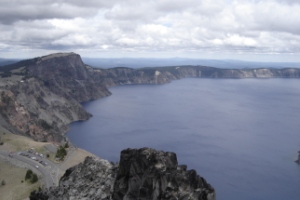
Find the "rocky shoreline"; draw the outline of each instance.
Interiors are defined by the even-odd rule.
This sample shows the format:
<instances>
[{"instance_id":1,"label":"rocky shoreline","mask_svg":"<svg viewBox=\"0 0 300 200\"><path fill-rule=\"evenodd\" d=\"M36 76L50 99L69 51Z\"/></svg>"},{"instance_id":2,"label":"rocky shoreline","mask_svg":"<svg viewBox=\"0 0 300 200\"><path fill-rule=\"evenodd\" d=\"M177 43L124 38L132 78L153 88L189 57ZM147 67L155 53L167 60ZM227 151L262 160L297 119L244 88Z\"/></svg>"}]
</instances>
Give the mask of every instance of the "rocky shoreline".
<instances>
[{"instance_id":1,"label":"rocky shoreline","mask_svg":"<svg viewBox=\"0 0 300 200\"><path fill-rule=\"evenodd\" d=\"M300 69L296 68L273 69L269 68L245 69L221 69L212 67L198 66L181 66L149 68L134 69L121 67L108 69L93 68L84 64L81 59L80 55L73 53L58 53L32 59L21 61L17 63L0 67L0 111L0 125L17 134L25 135L39 141L49 141L60 142L66 140L64 135L68 130L68 125L72 122L82 120L87 120L91 115L84 110L80 103L100 98L111 95L109 87L118 85L135 84L162 84L172 82L170 81L188 77L207 78L229 78L233 79L248 78L300 78Z\"/></svg>"}]
</instances>

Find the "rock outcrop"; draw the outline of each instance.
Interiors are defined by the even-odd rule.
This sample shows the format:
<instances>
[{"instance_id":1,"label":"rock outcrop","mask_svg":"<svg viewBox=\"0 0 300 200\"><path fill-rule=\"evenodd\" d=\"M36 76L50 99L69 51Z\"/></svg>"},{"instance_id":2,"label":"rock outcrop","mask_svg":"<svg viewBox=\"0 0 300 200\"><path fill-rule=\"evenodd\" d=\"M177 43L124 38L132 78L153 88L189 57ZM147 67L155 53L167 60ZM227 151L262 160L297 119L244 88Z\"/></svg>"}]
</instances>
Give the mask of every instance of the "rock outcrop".
<instances>
[{"instance_id":1,"label":"rock outcrop","mask_svg":"<svg viewBox=\"0 0 300 200\"><path fill-rule=\"evenodd\" d=\"M189 200L216 200L215 189L207 183L204 178L200 177L195 170L188 170L185 165L179 166L177 162L177 158L175 153L159 151L148 148L140 149L126 149L121 152L120 161L119 165L113 165L107 161L89 157L82 163L67 170L65 174L61 179L58 187L52 188L48 190L37 192L33 192L30 197L31 200L42 199L56 200L57 199L97 199L106 200L110 199L115 200L171 200L176 199Z\"/></svg>"},{"instance_id":2,"label":"rock outcrop","mask_svg":"<svg viewBox=\"0 0 300 200\"><path fill-rule=\"evenodd\" d=\"M41 200L41 199L58 200L75 200L79 199L81 200L104 199L111 199L113 191L113 186L115 178L116 170L115 166L106 160L101 159L97 158L87 157L84 162L67 170L64 175L60 180L58 187L53 187L48 190L43 191L39 192L33 192L30 197L30 199Z\"/></svg>"},{"instance_id":3,"label":"rock outcrop","mask_svg":"<svg viewBox=\"0 0 300 200\"><path fill-rule=\"evenodd\" d=\"M122 151L117 175L114 186L113 199L116 200L134 200L138 199L143 200L155 200L159 199L164 200L178 199L211 200L215 199L215 193L214 188L209 185L203 178L198 175L195 170L188 170L186 165L178 166L177 158L175 153L169 152L157 151L153 149L144 148L142 149L127 149Z\"/></svg>"},{"instance_id":4,"label":"rock outcrop","mask_svg":"<svg viewBox=\"0 0 300 200\"><path fill-rule=\"evenodd\" d=\"M17 63L1 67L0 70L1 79L0 80L0 124L15 133L26 135L36 140L43 141L62 141L70 123L74 121L83 120L87 120L91 115L84 110L80 103L111 95L108 87L117 85L134 84L162 84L171 82L173 80L189 77L208 78L300 78L300 69L295 68L275 69L220 69L211 67L199 66L187 66L165 67L133 69L121 67L109 69L105 69L93 68L84 64L78 54L72 53L58 53L32 59L21 61Z\"/></svg>"},{"instance_id":5,"label":"rock outcrop","mask_svg":"<svg viewBox=\"0 0 300 200\"><path fill-rule=\"evenodd\" d=\"M300 164L300 151L298 151L298 158L295 162L299 164Z\"/></svg>"}]
</instances>

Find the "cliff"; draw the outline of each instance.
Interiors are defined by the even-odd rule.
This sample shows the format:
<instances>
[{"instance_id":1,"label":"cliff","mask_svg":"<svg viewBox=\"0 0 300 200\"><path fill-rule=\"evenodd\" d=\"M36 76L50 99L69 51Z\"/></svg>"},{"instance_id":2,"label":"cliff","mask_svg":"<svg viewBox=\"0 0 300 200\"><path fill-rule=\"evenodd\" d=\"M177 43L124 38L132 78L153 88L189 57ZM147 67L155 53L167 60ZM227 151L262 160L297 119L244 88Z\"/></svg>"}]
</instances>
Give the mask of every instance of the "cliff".
<instances>
[{"instance_id":1,"label":"cliff","mask_svg":"<svg viewBox=\"0 0 300 200\"><path fill-rule=\"evenodd\" d=\"M254 69L220 69L211 67L199 66L187 66L165 67L135 69L118 67L120 68L105 69L93 68L84 64L78 54L72 53L58 53L32 59L21 61L17 63L1 67L0 72L1 76L0 83L0 124L15 133L26 135L36 140L43 141L60 141L64 139L63 134L67 131L69 123L80 120L87 120L91 115L84 110L80 104L82 102L88 101L111 95L108 89L110 86L129 84L161 84L168 83L174 80L188 77L209 78L300 78L300 69L295 68L275 69L264 68Z\"/></svg>"},{"instance_id":2,"label":"cliff","mask_svg":"<svg viewBox=\"0 0 300 200\"><path fill-rule=\"evenodd\" d=\"M111 94L105 86L100 85L91 78L89 74L88 69L83 63L79 55L73 53L63 54L59 53L20 62L0 68L2 77L0 83L0 90L1 94L0 103L0 113L2 117L1 124L13 132L23 134L39 141L59 141L63 140L63 135L68 129L68 124L74 121L83 120L87 120L91 115L84 110L80 103L86 101L97 99Z\"/></svg>"},{"instance_id":3,"label":"cliff","mask_svg":"<svg viewBox=\"0 0 300 200\"><path fill-rule=\"evenodd\" d=\"M171 82L173 80L185 78L189 77L206 78L229 78L233 79L250 78L300 78L300 69L296 68L272 69L263 69L265 68L257 69L222 69L210 67L200 66L172 66L170 67L144 68L139 69L123 68L122 67L109 69L94 69L90 68L90 72L93 78L102 84L108 87L117 85L132 84L162 84Z\"/></svg>"},{"instance_id":4,"label":"cliff","mask_svg":"<svg viewBox=\"0 0 300 200\"><path fill-rule=\"evenodd\" d=\"M33 192L30 197L31 200L44 199L54 200L55 199L97 199L106 200L110 199L117 200L148 200L152 199L155 200L159 199L164 200L178 199L205 200L216 200L215 189L207 183L206 180L198 175L195 170L187 170L186 165L178 166L176 153L159 151L148 148L141 149L126 149L121 152L119 165L114 165L105 160L87 157L85 162L67 170L65 174L61 179L58 187L56 187L38 192Z\"/></svg>"}]
</instances>

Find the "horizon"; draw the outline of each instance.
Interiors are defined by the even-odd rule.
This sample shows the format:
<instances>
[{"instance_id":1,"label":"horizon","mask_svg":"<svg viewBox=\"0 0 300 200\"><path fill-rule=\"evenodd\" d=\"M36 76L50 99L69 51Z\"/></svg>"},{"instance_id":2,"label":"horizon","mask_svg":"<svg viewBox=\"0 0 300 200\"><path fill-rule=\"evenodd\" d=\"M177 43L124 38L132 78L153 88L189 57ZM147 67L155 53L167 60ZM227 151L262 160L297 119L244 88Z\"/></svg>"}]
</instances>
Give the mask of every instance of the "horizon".
<instances>
[{"instance_id":1,"label":"horizon","mask_svg":"<svg viewBox=\"0 0 300 200\"><path fill-rule=\"evenodd\" d=\"M140 60L169 60L173 59L186 60L202 60L207 61L205 60L216 61L228 61L241 62L262 63L300 63L300 59L299 61L289 60L277 60L279 59L273 60L260 60L258 59L256 60L232 58L212 58L192 57L177 56L169 57L136 57L132 56L114 57L101 57L103 56L96 57L82 56L81 54L74 52L66 52L60 51L60 52L45 54L37 54L37 56L27 57L19 57L21 56L10 57L0 56L1 61L2 60L14 60L18 61L32 59L59 53L74 53L80 55L82 59L109 59L113 60L122 59L135 60L133 59Z\"/></svg>"},{"instance_id":2,"label":"horizon","mask_svg":"<svg viewBox=\"0 0 300 200\"><path fill-rule=\"evenodd\" d=\"M125 56L116 54L111 56L102 55L94 56L82 54L72 51L74 53L79 55L83 58L88 59L151 59L156 60L154 59L160 60L176 59L197 60L208 60L225 61L229 60L230 61L249 62L268 63L300 63L300 54L296 56L297 55L291 55L285 54L280 57L275 57L275 55L250 55L252 56L246 55L230 56L213 54L215 55L206 56L194 57L190 57L186 55L180 55L160 56L156 57L151 55L152 56L143 56L129 55ZM9 60L24 60L36 58L58 53L70 53L71 51L58 51L54 52L49 52L33 54L23 54L22 56L14 54L12 55L0 54L0 59Z\"/></svg>"}]
</instances>

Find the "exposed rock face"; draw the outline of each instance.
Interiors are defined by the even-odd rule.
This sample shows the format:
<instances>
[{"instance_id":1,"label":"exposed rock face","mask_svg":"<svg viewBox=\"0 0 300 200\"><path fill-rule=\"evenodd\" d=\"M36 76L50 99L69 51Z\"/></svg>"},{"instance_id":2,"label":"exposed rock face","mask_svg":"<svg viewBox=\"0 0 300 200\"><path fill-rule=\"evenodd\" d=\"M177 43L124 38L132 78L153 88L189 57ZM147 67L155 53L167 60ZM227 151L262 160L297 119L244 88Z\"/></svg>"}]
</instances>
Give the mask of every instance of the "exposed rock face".
<instances>
[{"instance_id":1,"label":"exposed rock face","mask_svg":"<svg viewBox=\"0 0 300 200\"><path fill-rule=\"evenodd\" d=\"M35 64L27 66L28 76L36 77L43 81L44 83L52 92L68 99L74 99L78 102L82 102L97 99L101 97L107 96L111 94L106 87L104 87L93 79L90 75L87 66L85 66L78 54L70 53L68 54L54 54L38 58Z\"/></svg>"},{"instance_id":2,"label":"exposed rock face","mask_svg":"<svg viewBox=\"0 0 300 200\"><path fill-rule=\"evenodd\" d=\"M291 68L281 69L220 69L211 67L197 66L187 66L165 67L135 69L127 68L97 69L84 65L79 55L74 53L58 53L42 57L21 61L15 64L5 66L0 68L0 73L2 77L9 77L0 79L0 124L15 133L23 134L40 141L61 141L68 128L68 124L75 121L88 119L91 115L84 110L80 104L82 102L88 101L107 96L111 94L107 88L115 85L134 84L161 84L168 83L174 80L188 77L211 78L300 78L300 69ZM12 73L13 77L9 78Z\"/></svg>"},{"instance_id":3,"label":"exposed rock face","mask_svg":"<svg viewBox=\"0 0 300 200\"><path fill-rule=\"evenodd\" d=\"M43 199L55 200L58 199L91 199L134 200L167 200L171 199L194 200L216 200L214 188L209 185L203 178L198 175L195 170L186 170L187 166L178 166L176 154L175 153L159 151L147 148L141 149L127 149L122 151L121 154L119 166L114 166L107 161L88 157L83 163L67 170L65 174L61 179L58 187L44 191L31 193L30 200Z\"/></svg>"},{"instance_id":4,"label":"exposed rock face","mask_svg":"<svg viewBox=\"0 0 300 200\"><path fill-rule=\"evenodd\" d=\"M298 151L298 158L295 162L299 164L300 164L300 151Z\"/></svg>"},{"instance_id":5,"label":"exposed rock face","mask_svg":"<svg viewBox=\"0 0 300 200\"><path fill-rule=\"evenodd\" d=\"M186 170L186 166L178 166L176 154L169 152L157 151L153 149L145 148L141 149L129 149L121 151L121 157L117 177L114 186L113 200L134 200L138 199L143 200L155 200L159 199L163 200L180 199L211 200L215 199L215 191L203 178L198 175L195 170Z\"/></svg>"},{"instance_id":6,"label":"exposed rock face","mask_svg":"<svg viewBox=\"0 0 300 200\"><path fill-rule=\"evenodd\" d=\"M11 68L19 67L18 75L23 78L17 81L10 81L10 84L1 84L0 89L1 94L0 103L0 112L2 116L11 126L10 128L3 120L2 125L16 133L24 134L36 140L43 141L59 141L63 140L63 135L68 129L68 124L74 121L83 120L87 120L91 115L84 110L80 102L91 100L106 96L111 94L105 86L100 85L91 78L86 66L83 64L79 55L72 53L67 54L55 54L27 61L23 61L11 66Z\"/></svg>"},{"instance_id":7,"label":"exposed rock face","mask_svg":"<svg viewBox=\"0 0 300 200\"><path fill-rule=\"evenodd\" d=\"M59 141L63 139L63 134L58 134L67 131L67 124L68 124L75 120L83 120L88 119L91 115L85 111L79 103L72 99L67 99L52 92L46 87L44 86L43 82L35 78L30 78L23 82L16 83L15 85L8 87L1 91L0 104L0 111L2 116L19 132L27 135L36 140L43 141Z\"/></svg>"},{"instance_id":8,"label":"exposed rock face","mask_svg":"<svg viewBox=\"0 0 300 200\"><path fill-rule=\"evenodd\" d=\"M89 157L87 157L84 162L78 165L68 169L64 175L60 180L59 186L52 188L48 190L37 193L32 193L29 199L34 199L38 200L42 199L57 200L78 200L76 199L84 200L99 199L103 200L110 199L113 192L113 186L115 178L115 169L111 163L106 160Z\"/></svg>"}]
</instances>

